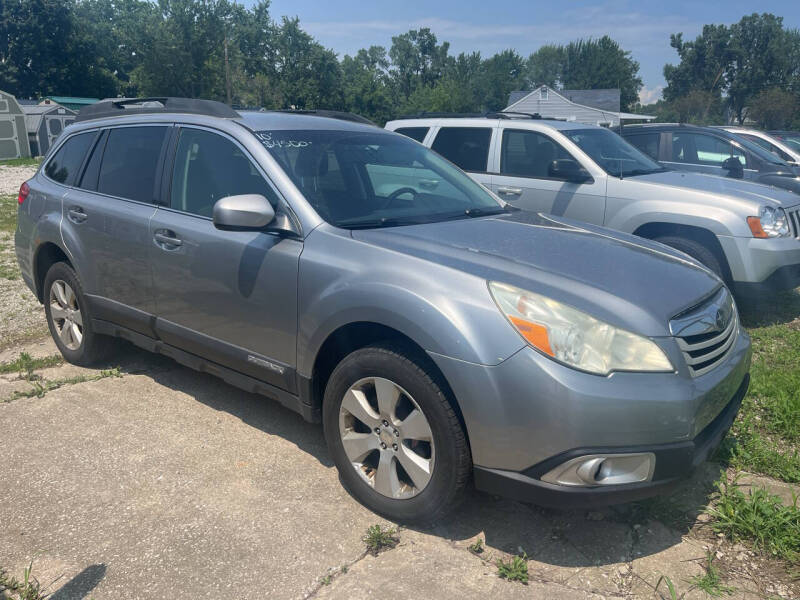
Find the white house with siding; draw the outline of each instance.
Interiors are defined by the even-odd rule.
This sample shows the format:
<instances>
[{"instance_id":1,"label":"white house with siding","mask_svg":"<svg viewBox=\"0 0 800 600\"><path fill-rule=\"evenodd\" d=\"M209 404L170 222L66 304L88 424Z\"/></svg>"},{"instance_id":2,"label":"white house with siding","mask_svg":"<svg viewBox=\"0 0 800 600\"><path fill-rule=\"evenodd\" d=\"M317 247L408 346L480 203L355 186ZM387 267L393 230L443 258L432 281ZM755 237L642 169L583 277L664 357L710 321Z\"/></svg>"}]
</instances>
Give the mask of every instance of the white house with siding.
<instances>
[{"instance_id":1,"label":"white house with siding","mask_svg":"<svg viewBox=\"0 0 800 600\"><path fill-rule=\"evenodd\" d=\"M553 118L576 122L609 127L616 127L623 121L641 120L648 121L655 120L655 116L620 112L620 89L600 90L567 90L557 91L545 85L530 92L512 92L509 101L509 105L503 112L537 113L545 118Z\"/></svg>"}]
</instances>

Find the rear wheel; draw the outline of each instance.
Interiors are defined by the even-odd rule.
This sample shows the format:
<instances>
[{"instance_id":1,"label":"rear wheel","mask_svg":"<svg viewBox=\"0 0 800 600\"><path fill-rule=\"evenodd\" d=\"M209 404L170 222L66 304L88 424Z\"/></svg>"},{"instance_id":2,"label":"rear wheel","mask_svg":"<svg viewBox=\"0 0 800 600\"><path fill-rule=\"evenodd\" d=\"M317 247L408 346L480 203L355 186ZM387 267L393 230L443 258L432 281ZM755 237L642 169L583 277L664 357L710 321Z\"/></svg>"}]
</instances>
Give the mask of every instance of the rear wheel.
<instances>
[{"instance_id":1,"label":"rear wheel","mask_svg":"<svg viewBox=\"0 0 800 600\"><path fill-rule=\"evenodd\" d=\"M334 370L326 388L323 410L323 422L327 443L345 488L360 502L375 512L393 520L404 522L435 522L455 507L471 473L471 459L464 431L436 376L425 362L401 346L380 344L358 350L347 356Z\"/></svg>"},{"instance_id":2,"label":"rear wheel","mask_svg":"<svg viewBox=\"0 0 800 600\"><path fill-rule=\"evenodd\" d=\"M687 254L711 270L722 279L726 280L721 263L713 251L701 243L691 239L677 236L662 236L653 240L665 244Z\"/></svg>"},{"instance_id":3,"label":"rear wheel","mask_svg":"<svg viewBox=\"0 0 800 600\"><path fill-rule=\"evenodd\" d=\"M113 349L114 339L93 332L91 324L91 316L76 273L69 265L63 262L59 262L52 265L48 271L44 283L44 295L45 311L49 329L58 348L67 361L82 366L89 366L108 357Z\"/></svg>"}]
</instances>

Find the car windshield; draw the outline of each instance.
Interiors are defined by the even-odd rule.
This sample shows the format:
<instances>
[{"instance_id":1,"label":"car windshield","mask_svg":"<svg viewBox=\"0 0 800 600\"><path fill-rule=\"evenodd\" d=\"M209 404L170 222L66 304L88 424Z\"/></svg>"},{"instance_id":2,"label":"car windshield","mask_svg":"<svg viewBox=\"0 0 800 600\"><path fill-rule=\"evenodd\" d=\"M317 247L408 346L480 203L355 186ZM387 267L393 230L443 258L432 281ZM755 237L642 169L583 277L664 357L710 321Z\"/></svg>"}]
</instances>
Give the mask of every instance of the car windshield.
<instances>
[{"instance_id":1,"label":"car windshield","mask_svg":"<svg viewBox=\"0 0 800 600\"><path fill-rule=\"evenodd\" d=\"M404 136L375 129L371 131L335 130L280 130L260 131L255 134L322 218L336 226L346 228L388 227L496 214L509 210L484 188L456 167L432 151Z\"/></svg>"},{"instance_id":2,"label":"car windshield","mask_svg":"<svg viewBox=\"0 0 800 600\"><path fill-rule=\"evenodd\" d=\"M665 171L664 167L647 156L615 133L606 128L589 129L561 130L563 134L580 147L601 168L610 175L617 177L627 177Z\"/></svg>"}]
</instances>

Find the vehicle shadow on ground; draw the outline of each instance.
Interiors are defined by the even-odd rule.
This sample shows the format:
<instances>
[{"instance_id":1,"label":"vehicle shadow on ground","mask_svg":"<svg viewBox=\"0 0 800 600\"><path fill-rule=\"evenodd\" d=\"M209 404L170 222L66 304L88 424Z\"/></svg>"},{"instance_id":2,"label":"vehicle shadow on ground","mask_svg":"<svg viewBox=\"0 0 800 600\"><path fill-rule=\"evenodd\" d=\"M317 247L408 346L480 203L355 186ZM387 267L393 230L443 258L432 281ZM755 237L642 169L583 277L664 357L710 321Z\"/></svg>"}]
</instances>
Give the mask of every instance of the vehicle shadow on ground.
<instances>
[{"instance_id":1,"label":"vehicle shadow on ground","mask_svg":"<svg viewBox=\"0 0 800 600\"><path fill-rule=\"evenodd\" d=\"M745 327L763 327L773 325L787 324L795 325L800 329L800 288L769 295L736 297L736 299L742 322Z\"/></svg>"},{"instance_id":2,"label":"vehicle shadow on ground","mask_svg":"<svg viewBox=\"0 0 800 600\"><path fill-rule=\"evenodd\" d=\"M46 596L51 600L81 600L89 595L105 577L107 566L101 563L88 566L62 586L54 593L50 596Z\"/></svg>"}]
</instances>

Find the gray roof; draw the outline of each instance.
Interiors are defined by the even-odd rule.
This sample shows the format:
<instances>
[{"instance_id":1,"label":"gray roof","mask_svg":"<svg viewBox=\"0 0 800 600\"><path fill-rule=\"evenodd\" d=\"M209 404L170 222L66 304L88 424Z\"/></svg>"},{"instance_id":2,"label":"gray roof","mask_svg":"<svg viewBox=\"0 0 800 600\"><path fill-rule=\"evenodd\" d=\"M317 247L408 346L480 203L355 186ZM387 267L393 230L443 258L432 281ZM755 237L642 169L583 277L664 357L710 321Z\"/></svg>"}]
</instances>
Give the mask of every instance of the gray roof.
<instances>
[{"instance_id":1,"label":"gray roof","mask_svg":"<svg viewBox=\"0 0 800 600\"><path fill-rule=\"evenodd\" d=\"M22 105L21 107L25 117L25 122L26 128L29 133L35 133L39 129L42 119L45 115L50 113L62 115L70 115L74 116L76 112L57 104L49 104L47 105Z\"/></svg>"},{"instance_id":2,"label":"gray roof","mask_svg":"<svg viewBox=\"0 0 800 600\"><path fill-rule=\"evenodd\" d=\"M586 90L553 90L572 102L584 106L595 108L606 111L615 112L620 112L621 96L620 89L590 89ZM512 91L509 97L508 106L512 105L536 90L530 90L526 91Z\"/></svg>"},{"instance_id":3,"label":"gray roof","mask_svg":"<svg viewBox=\"0 0 800 600\"><path fill-rule=\"evenodd\" d=\"M242 111L238 120L242 122L248 127L256 131L273 130L339 130L358 131L376 133L376 126L332 118L307 114L294 114L282 112L262 112Z\"/></svg>"}]
</instances>

